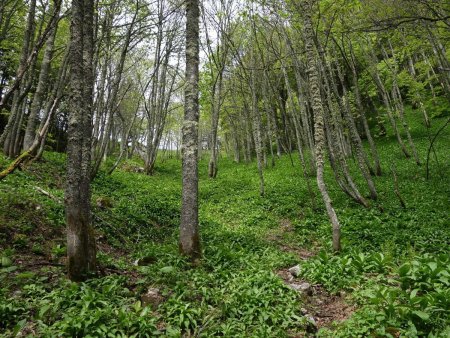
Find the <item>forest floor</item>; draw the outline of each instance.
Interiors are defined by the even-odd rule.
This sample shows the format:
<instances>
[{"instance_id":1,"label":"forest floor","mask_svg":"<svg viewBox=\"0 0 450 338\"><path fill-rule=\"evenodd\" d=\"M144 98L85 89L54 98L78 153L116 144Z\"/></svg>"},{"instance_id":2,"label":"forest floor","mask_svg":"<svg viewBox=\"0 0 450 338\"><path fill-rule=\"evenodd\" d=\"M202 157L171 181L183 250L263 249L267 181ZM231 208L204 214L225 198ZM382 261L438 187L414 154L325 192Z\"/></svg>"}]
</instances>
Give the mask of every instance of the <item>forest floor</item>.
<instances>
[{"instance_id":1,"label":"forest floor","mask_svg":"<svg viewBox=\"0 0 450 338\"><path fill-rule=\"evenodd\" d=\"M104 337L108 336L225 337L365 337L370 335L383 337L418 336L448 337L450 333L450 260L449 256L450 230L449 224L450 194L450 133L447 128L437 139L435 149L439 164L432 157L430 179L425 180L425 165L417 166L412 159L404 159L393 138L379 138L378 143L384 174L374 178L380 199L367 210L354 203L339 190L328 167L326 176L333 202L342 225L343 250L340 255L332 254L330 225L319 197L314 208L296 154L283 156L265 170L266 197L259 197L256 164L236 164L225 158L220 159L217 179L208 179L206 154L200 164L200 220L204 258L199 266L193 267L178 254L177 236L181 193L180 161L173 159L161 159L153 177L134 172L142 163L129 160L109 177L103 170L93 182L93 221L98 239L100 276L80 284L70 283L65 277L64 184L65 156L48 151L42 161L11 175L0 183L0 336L77 336ZM420 156L425 161L429 142L425 128L418 122L412 130ZM396 164L400 192L406 203L406 209L402 207L394 191L394 182L390 166ZM437 118L433 121L432 136L444 122L445 118ZM361 177L357 176L357 184L367 193ZM315 180L312 176L310 182L317 196ZM297 265L298 269L293 274L288 270ZM0 168L8 162L0 158Z\"/></svg>"}]
</instances>

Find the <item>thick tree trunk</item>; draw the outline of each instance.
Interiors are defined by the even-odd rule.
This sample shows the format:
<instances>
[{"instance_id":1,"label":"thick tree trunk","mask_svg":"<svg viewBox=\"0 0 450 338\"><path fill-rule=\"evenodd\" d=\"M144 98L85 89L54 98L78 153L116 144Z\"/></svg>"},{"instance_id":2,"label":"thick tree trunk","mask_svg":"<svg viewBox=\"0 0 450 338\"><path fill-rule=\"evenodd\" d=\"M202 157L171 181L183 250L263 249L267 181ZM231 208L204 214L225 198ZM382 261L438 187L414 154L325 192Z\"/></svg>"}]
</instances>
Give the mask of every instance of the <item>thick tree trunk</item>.
<instances>
[{"instance_id":1,"label":"thick tree trunk","mask_svg":"<svg viewBox=\"0 0 450 338\"><path fill-rule=\"evenodd\" d=\"M69 103L70 109L67 154L67 182L65 200L67 227L68 277L74 281L83 281L96 271L96 255L94 234L91 225L91 218L90 201L91 197L90 186L90 163L92 123L92 100L93 78L92 60L93 50L93 24L94 8L92 0L74 0L72 4L71 39L70 80Z\"/></svg>"},{"instance_id":2,"label":"thick tree trunk","mask_svg":"<svg viewBox=\"0 0 450 338\"><path fill-rule=\"evenodd\" d=\"M198 84L199 78L199 0L186 0L186 71L185 106L184 119L182 131L182 201L179 245L180 253L187 256L195 263L201 256L201 250L198 217L198 134L199 112L199 88Z\"/></svg>"}]
</instances>

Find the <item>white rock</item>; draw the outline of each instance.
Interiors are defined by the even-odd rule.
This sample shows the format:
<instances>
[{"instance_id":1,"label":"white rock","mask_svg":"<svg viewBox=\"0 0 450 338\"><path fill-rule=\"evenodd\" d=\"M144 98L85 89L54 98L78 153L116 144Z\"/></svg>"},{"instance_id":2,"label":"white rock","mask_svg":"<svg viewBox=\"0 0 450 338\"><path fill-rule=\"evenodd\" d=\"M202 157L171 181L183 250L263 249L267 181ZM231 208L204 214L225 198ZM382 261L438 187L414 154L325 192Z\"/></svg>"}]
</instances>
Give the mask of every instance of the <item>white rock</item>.
<instances>
[{"instance_id":1,"label":"white rock","mask_svg":"<svg viewBox=\"0 0 450 338\"><path fill-rule=\"evenodd\" d=\"M297 291L300 291L300 284L295 283L292 283L288 285L293 289Z\"/></svg>"},{"instance_id":2,"label":"white rock","mask_svg":"<svg viewBox=\"0 0 450 338\"><path fill-rule=\"evenodd\" d=\"M309 283L305 282L299 284L297 283L295 283L289 284L290 287L299 292L309 294L311 291L311 286Z\"/></svg>"},{"instance_id":3,"label":"white rock","mask_svg":"<svg viewBox=\"0 0 450 338\"><path fill-rule=\"evenodd\" d=\"M149 288L146 294L142 295L141 297L141 301L143 306L150 306L155 310L158 306L164 299L161 294L159 289L155 288Z\"/></svg>"},{"instance_id":4,"label":"white rock","mask_svg":"<svg viewBox=\"0 0 450 338\"><path fill-rule=\"evenodd\" d=\"M288 270L294 277L298 277L300 274L301 268L300 270L300 265L295 265L297 266L294 266L288 269Z\"/></svg>"}]
</instances>

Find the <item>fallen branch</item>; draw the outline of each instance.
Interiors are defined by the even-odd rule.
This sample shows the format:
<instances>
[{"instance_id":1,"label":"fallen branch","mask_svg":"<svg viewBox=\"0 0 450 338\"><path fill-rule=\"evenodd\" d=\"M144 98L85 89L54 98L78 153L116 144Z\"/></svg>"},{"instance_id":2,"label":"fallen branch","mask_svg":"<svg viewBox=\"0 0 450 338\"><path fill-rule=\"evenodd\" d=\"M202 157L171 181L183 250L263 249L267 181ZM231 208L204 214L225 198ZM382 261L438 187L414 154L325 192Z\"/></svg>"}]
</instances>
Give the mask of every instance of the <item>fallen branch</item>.
<instances>
[{"instance_id":1,"label":"fallen branch","mask_svg":"<svg viewBox=\"0 0 450 338\"><path fill-rule=\"evenodd\" d=\"M62 201L57 197L53 195L49 192L37 186L34 186L35 189L39 192L53 200L60 204L62 204Z\"/></svg>"}]
</instances>

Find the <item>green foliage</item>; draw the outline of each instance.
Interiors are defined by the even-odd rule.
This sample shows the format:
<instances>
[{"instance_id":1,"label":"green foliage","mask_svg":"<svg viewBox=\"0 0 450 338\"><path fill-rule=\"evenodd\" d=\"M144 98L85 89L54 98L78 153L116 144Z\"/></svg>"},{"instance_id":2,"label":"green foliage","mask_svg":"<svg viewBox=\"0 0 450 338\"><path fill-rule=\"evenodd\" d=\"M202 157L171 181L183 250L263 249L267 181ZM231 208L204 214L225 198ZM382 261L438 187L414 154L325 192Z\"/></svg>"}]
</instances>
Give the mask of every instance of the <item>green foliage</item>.
<instances>
[{"instance_id":1,"label":"green foliage","mask_svg":"<svg viewBox=\"0 0 450 338\"><path fill-rule=\"evenodd\" d=\"M180 204L180 162L169 158L156 167L154 177L135 173L130 168L142 165L136 160L130 160L110 176L101 171L93 183L93 219L99 242L98 260L109 276L96 278L78 285L66 282L63 269L56 267L31 268L18 263L28 258L60 262L65 251L63 230L64 212L63 205L32 188L37 185L63 201L64 156L46 152L44 161L6 178L0 187L0 239L5 247L0 256L8 259L0 268L0 328L8 337L17 332L33 332L40 336L168 336L286 337L304 334L308 320L300 313L304 300L278 277L277 271L300 263L302 278L313 284L320 284L336 295L344 291L359 308L353 316L342 324L322 330L319 335L326 337L409 336L444 336L448 332L449 266L447 247L450 237L448 229L448 187L441 182L447 177L448 157L445 146L449 134L445 131L435 145L440 163L431 162L431 180L424 180L424 169L402 158L397 145L388 138L378 141L385 176L375 178L381 201L368 210L351 202L334 184L328 167L326 177L342 226L344 251L339 255L331 254L330 225L319 199L314 210L299 164L292 166L288 156L284 156L265 172L267 195L259 198L257 171L254 164L236 164L225 158L221 159L218 178L207 179L207 161L200 162L200 219L204 258L198 267L194 267L178 253L177 240ZM408 116L418 116L411 125L419 153L423 158L428 146L427 133L416 111L407 109ZM401 190L408 208L402 209L392 189L393 181L386 167L393 162L398 163L396 169ZM157 308L143 307L141 297L150 288L160 289L163 300ZM323 248L319 253L305 261L299 259L295 249L315 251L317 247ZM108 208L96 207L99 196L112 202ZM432 120L432 133L441 125L443 119ZM145 263L136 266L132 263L139 258ZM363 187L362 178L356 177L357 183ZM315 188L315 179L310 177L310 183ZM0 165L8 162L0 158Z\"/></svg>"},{"instance_id":2,"label":"green foliage","mask_svg":"<svg viewBox=\"0 0 450 338\"><path fill-rule=\"evenodd\" d=\"M383 337L391 337L397 335L408 337L424 336L437 337L445 337L448 332L450 309L450 285L449 281L450 269L448 254L435 257L425 254L405 263L395 270L389 279L380 276L376 283L371 283L357 291L357 298L363 307L352 319L341 326L338 331L337 337L362 336L372 333Z\"/></svg>"},{"instance_id":3,"label":"green foliage","mask_svg":"<svg viewBox=\"0 0 450 338\"><path fill-rule=\"evenodd\" d=\"M322 250L318 255L304 263L301 267L302 276L316 283L324 285L329 290L335 292L342 289L352 289L361 283L367 277L364 275L374 273L381 274L389 273L391 266L391 260L382 253L376 252L366 254L360 251L355 251L348 254L335 256Z\"/></svg>"},{"instance_id":4,"label":"green foliage","mask_svg":"<svg viewBox=\"0 0 450 338\"><path fill-rule=\"evenodd\" d=\"M60 285L49 285L46 279L35 280L23 287L23 296L26 302L18 302L13 298L0 302L0 326L7 329L14 330L10 325L16 323L19 318L28 317L33 313L36 320L36 328L43 336L81 336L102 337L150 337L159 333L156 327L156 318L151 313L150 308L144 308L130 296L131 292L125 287L123 278L114 276L93 280L87 283L76 284L62 281Z\"/></svg>"}]
</instances>

